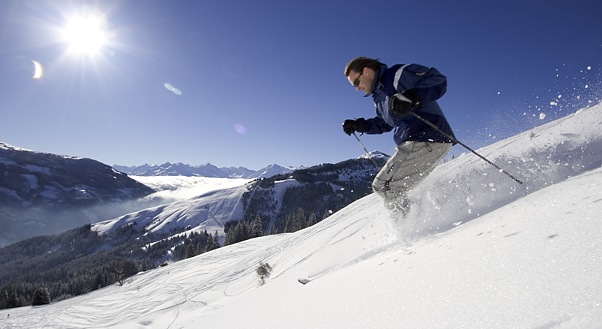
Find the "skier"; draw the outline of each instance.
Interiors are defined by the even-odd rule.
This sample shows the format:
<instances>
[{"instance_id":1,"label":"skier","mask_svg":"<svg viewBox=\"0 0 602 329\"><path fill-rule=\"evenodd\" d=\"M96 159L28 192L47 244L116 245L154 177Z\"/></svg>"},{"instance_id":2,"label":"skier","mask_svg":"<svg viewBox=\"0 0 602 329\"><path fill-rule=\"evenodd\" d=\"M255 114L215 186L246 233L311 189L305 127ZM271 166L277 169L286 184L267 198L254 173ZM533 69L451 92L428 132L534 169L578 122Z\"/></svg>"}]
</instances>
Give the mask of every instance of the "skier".
<instances>
[{"instance_id":1,"label":"skier","mask_svg":"<svg viewBox=\"0 0 602 329\"><path fill-rule=\"evenodd\" d=\"M446 92L447 78L436 69L416 64L394 65L390 67L376 59L359 57L350 61L345 68L345 76L356 90L365 93L365 97L372 96L376 109L376 116L372 118L347 119L343 123L343 131L349 135L356 132L370 134L380 134L394 130L394 140L397 145L395 153L375 177L372 185L373 191L382 197L387 208L394 212L400 211L405 215L409 210L408 192L422 181L442 160L454 144L455 138L450 126L436 100ZM433 123L442 131L446 133L447 137L413 115L411 110Z\"/></svg>"}]
</instances>

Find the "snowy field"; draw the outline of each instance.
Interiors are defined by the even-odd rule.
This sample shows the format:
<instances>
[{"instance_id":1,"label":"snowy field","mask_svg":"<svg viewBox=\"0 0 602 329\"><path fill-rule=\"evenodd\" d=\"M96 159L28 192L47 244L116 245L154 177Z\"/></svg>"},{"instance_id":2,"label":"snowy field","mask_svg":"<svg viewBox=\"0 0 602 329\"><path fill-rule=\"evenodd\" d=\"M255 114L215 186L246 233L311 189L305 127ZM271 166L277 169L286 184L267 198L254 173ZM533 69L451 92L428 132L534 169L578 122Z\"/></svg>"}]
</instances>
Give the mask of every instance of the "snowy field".
<instances>
[{"instance_id":1,"label":"snowy field","mask_svg":"<svg viewBox=\"0 0 602 329\"><path fill-rule=\"evenodd\" d=\"M575 329L602 328L602 119L602 106L598 105L497 143L478 151L525 182L518 184L470 153L441 165L411 196L415 204L406 219L390 215L377 196L371 195L359 200L314 226L295 233L264 237L229 246L135 276L121 286L115 285L81 296L42 307L27 307L0 311L0 328L313 328L484 328ZM255 270L262 261L272 267L271 276L261 286ZM304 277L310 281L304 286L297 281Z\"/></svg>"}]
</instances>

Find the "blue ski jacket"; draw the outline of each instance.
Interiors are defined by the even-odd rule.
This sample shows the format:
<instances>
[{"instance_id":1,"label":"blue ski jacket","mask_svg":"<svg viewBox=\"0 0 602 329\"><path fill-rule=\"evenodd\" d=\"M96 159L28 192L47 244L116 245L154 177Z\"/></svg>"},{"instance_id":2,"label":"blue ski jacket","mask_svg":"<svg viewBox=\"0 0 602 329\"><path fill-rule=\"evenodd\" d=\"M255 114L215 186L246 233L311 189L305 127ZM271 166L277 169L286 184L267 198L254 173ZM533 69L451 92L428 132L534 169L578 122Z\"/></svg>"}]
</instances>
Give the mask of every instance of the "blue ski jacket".
<instances>
[{"instance_id":1,"label":"blue ski jacket","mask_svg":"<svg viewBox=\"0 0 602 329\"><path fill-rule=\"evenodd\" d=\"M374 79L372 96L376 109L376 117L365 120L365 134L380 134L394 130L394 140L397 146L407 141L453 143L453 141L411 114L399 115L389 113L389 104L391 96L397 93L402 93L417 105L412 110L424 118L432 122L440 129L451 136L455 137L450 126L441 109L436 101L445 94L447 87L447 78L436 69L414 64L398 64L389 68L383 63L376 75L379 79Z\"/></svg>"}]
</instances>

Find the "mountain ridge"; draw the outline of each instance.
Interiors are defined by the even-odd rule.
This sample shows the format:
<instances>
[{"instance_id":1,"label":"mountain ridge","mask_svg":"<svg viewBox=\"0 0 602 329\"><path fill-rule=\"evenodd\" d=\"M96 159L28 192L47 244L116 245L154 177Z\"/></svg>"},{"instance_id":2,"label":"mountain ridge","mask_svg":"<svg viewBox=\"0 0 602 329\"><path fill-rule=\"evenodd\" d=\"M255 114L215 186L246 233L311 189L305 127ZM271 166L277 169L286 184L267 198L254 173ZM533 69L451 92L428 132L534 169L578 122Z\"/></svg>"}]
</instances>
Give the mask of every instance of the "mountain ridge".
<instances>
[{"instance_id":1,"label":"mountain ridge","mask_svg":"<svg viewBox=\"0 0 602 329\"><path fill-rule=\"evenodd\" d=\"M0 216L0 246L36 235L54 233L97 220L101 218L112 218L118 211L116 204L121 204L142 198L155 192L153 189L98 161L92 159L32 151L0 142Z\"/></svg>"},{"instance_id":2,"label":"mountain ridge","mask_svg":"<svg viewBox=\"0 0 602 329\"><path fill-rule=\"evenodd\" d=\"M151 165L147 164L136 166L131 166L113 165L113 168L132 176L195 176L217 178L242 178L251 179L269 177L274 175L287 173L301 168L288 167L284 167L277 164L272 164L258 170L253 170L243 167L218 167L210 163L199 165L192 165L179 162L175 163L167 162L159 165Z\"/></svg>"},{"instance_id":3,"label":"mountain ridge","mask_svg":"<svg viewBox=\"0 0 602 329\"><path fill-rule=\"evenodd\" d=\"M193 176L216 178L243 178L247 179L268 178L273 176L286 174L294 171L309 168L304 166L296 167L289 166L285 167L274 163L258 170L253 170L242 166L236 167L218 167L210 163L198 165L192 165L179 162L174 163L168 162L159 165L143 164L144 165L127 166L115 164L112 168L132 176L186 176L195 177ZM388 159L389 155L379 151L372 151L358 157L358 159Z\"/></svg>"}]
</instances>

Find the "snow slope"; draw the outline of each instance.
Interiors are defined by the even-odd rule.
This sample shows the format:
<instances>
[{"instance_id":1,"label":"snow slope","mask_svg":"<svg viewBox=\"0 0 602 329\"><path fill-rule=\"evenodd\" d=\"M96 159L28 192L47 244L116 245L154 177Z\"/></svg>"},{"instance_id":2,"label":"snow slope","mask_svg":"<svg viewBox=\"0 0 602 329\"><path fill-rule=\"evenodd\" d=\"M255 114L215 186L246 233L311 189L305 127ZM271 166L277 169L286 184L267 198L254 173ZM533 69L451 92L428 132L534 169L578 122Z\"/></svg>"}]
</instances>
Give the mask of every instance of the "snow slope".
<instances>
[{"instance_id":1,"label":"snow slope","mask_svg":"<svg viewBox=\"0 0 602 329\"><path fill-rule=\"evenodd\" d=\"M111 286L86 295L42 307L0 310L1 328L404 328L601 328L602 324L602 208L602 106L598 105L480 150L486 156L526 183L520 186L470 153L439 166L412 195L415 205L406 219L390 216L377 196L371 195L359 200L312 227L295 233L263 237L223 248L133 277L123 286ZM255 270L261 261L274 267L265 285L260 285ZM313 278L306 286L296 282L301 277Z\"/></svg>"},{"instance_id":2,"label":"snow slope","mask_svg":"<svg viewBox=\"0 0 602 329\"><path fill-rule=\"evenodd\" d=\"M103 234L110 230L128 225L135 225L138 231L146 231L155 233L160 232L167 233L177 228L193 228L198 232L207 231L211 233L215 231L223 231L224 223L233 219L240 220L243 216L242 194L247 190L243 187L236 187L212 191L196 197L128 214L119 218L98 223L92 225L92 230Z\"/></svg>"}]
</instances>

